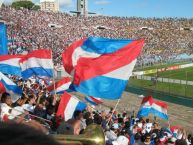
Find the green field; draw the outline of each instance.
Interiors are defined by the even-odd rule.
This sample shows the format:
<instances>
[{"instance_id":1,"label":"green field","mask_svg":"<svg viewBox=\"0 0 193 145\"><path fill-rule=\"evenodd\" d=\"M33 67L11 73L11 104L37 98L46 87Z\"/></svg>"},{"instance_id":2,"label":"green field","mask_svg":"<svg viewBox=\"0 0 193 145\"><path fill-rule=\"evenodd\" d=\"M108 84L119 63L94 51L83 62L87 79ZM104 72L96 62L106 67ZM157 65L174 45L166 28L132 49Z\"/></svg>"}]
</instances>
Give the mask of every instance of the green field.
<instances>
[{"instance_id":1,"label":"green field","mask_svg":"<svg viewBox=\"0 0 193 145\"><path fill-rule=\"evenodd\" d=\"M154 85L152 81L144 80L139 80L135 78L130 78L129 83L129 85L139 87L144 88L148 90L151 90L163 92L180 96L189 97L193 98L193 86L189 85L178 84L162 82L158 82L155 84ZM188 67L190 68L186 68L177 70L161 72L156 73L152 74L147 74L147 76L154 76L158 75L158 77L165 78L175 79L182 80L193 81L193 67ZM169 66L173 66L177 64L166 64L164 65L154 66L146 68L143 70L147 70L159 68L165 68ZM185 64L184 62L183 64Z\"/></svg>"},{"instance_id":2,"label":"green field","mask_svg":"<svg viewBox=\"0 0 193 145\"><path fill-rule=\"evenodd\" d=\"M152 81L144 80L140 80L132 78L130 78L129 81L129 85L138 87L145 88L149 90L153 90L163 92L180 96L190 97L193 98L193 86L187 85L175 84L169 83L157 82L156 85L153 85Z\"/></svg>"},{"instance_id":3,"label":"green field","mask_svg":"<svg viewBox=\"0 0 193 145\"><path fill-rule=\"evenodd\" d=\"M134 71L140 71L147 70L156 69L163 68L171 66L178 65L186 64L193 63L193 61L188 61L190 62L183 62L175 63L171 63L167 64L169 63L165 64L157 64L152 66L144 67L136 67L135 66Z\"/></svg>"},{"instance_id":4,"label":"green field","mask_svg":"<svg viewBox=\"0 0 193 145\"><path fill-rule=\"evenodd\" d=\"M173 79L184 80L193 81L193 67L188 67L190 68L186 68L177 70L170 71L160 72L158 73L158 77L169 78ZM148 76L154 76L157 74L148 74Z\"/></svg>"}]
</instances>

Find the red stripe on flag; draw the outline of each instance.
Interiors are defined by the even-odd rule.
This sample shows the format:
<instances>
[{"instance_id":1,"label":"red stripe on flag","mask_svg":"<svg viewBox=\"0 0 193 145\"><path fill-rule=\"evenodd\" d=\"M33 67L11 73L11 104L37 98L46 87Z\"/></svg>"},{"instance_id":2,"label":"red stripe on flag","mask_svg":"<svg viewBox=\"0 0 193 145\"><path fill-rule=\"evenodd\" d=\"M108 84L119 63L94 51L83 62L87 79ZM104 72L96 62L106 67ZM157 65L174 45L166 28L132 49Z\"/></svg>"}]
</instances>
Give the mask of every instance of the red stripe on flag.
<instances>
[{"instance_id":1,"label":"red stripe on flag","mask_svg":"<svg viewBox=\"0 0 193 145\"><path fill-rule=\"evenodd\" d=\"M68 103L71 97L71 95L65 92L61 97L61 98L58 108L56 115L56 116L61 117L64 119L64 110L65 110Z\"/></svg>"},{"instance_id":2,"label":"red stripe on flag","mask_svg":"<svg viewBox=\"0 0 193 145\"><path fill-rule=\"evenodd\" d=\"M27 60L28 59L33 57L43 59L52 59L52 51L51 50L41 49L39 50L35 50L27 54L25 57L20 60L20 63L22 63L22 62Z\"/></svg>"},{"instance_id":3,"label":"red stripe on flag","mask_svg":"<svg viewBox=\"0 0 193 145\"><path fill-rule=\"evenodd\" d=\"M0 61L2 61L16 58L23 58L25 56L23 55L1 55L0 57Z\"/></svg>"},{"instance_id":4,"label":"red stripe on flag","mask_svg":"<svg viewBox=\"0 0 193 145\"><path fill-rule=\"evenodd\" d=\"M94 102L98 104L102 104L103 102L103 101L95 98L91 96L90 97Z\"/></svg>"},{"instance_id":5,"label":"red stripe on flag","mask_svg":"<svg viewBox=\"0 0 193 145\"><path fill-rule=\"evenodd\" d=\"M3 84L0 82L0 93L2 93L6 92L6 90Z\"/></svg>"},{"instance_id":6,"label":"red stripe on flag","mask_svg":"<svg viewBox=\"0 0 193 145\"><path fill-rule=\"evenodd\" d=\"M161 101L155 101L154 103L159 106L163 108L167 109L168 107L166 103Z\"/></svg>"},{"instance_id":7,"label":"red stripe on flag","mask_svg":"<svg viewBox=\"0 0 193 145\"><path fill-rule=\"evenodd\" d=\"M79 40L71 44L66 50L66 52L65 50L62 54L62 59L64 67L64 68L66 71L67 72L70 74L74 67L72 61L72 55L75 49L76 49L81 46L82 46L82 45L86 38Z\"/></svg>"},{"instance_id":8,"label":"red stripe on flag","mask_svg":"<svg viewBox=\"0 0 193 145\"><path fill-rule=\"evenodd\" d=\"M56 89L65 84L71 81L71 78L69 77L65 77L61 80L59 80L59 81L55 83L55 89ZM54 90L54 84L53 84L46 89L50 92Z\"/></svg>"},{"instance_id":9,"label":"red stripe on flag","mask_svg":"<svg viewBox=\"0 0 193 145\"><path fill-rule=\"evenodd\" d=\"M145 104L143 103L148 102L151 104L149 105L152 105L154 101L152 96L147 96L145 97L144 97L141 104Z\"/></svg>"},{"instance_id":10,"label":"red stripe on flag","mask_svg":"<svg viewBox=\"0 0 193 145\"><path fill-rule=\"evenodd\" d=\"M137 40L133 42L115 52L114 53L101 55L100 57L94 58L80 58L77 64L75 71L74 84L79 85L81 81L84 81L93 78L97 76L103 75L113 71L130 63L134 60L135 60L138 55L139 55L144 44L144 40Z\"/></svg>"}]
</instances>

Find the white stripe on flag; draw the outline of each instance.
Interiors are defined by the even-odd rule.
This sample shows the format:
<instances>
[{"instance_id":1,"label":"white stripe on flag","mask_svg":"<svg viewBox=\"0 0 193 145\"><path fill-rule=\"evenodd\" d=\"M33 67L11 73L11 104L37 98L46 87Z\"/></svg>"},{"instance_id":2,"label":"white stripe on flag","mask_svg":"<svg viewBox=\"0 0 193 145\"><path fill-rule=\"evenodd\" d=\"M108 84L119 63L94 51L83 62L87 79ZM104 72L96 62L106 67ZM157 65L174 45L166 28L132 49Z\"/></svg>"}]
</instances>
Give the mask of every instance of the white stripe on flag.
<instances>
[{"instance_id":1,"label":"white stripe on flag","mask_svg":"<svg viewBox=\"0 0 193 145\"><path fill-rule=\"evenodd\" d=\"M84 50L80 47L79 47L75 49L72 55L72 60L73 66L76 66L77 64L78 59L82 57L91 58L95 58L101 56L100 54L94 53L89 52Z\"/></svg>"},{"instance_id":2,"label":"white stripe on flag","mask_svg":"<svg viewBox=\"0 0 193 145\"><path fill-rule=\"evenodd\" d=\"M153 108L158 111L162 113L167 114L167 109L163 108L160 106L154 103L152 104L152 108Z\"/></svg>"},{"instance_id":3,"label":"white stripe on flag","mask_svg":"<svg viewBox=\"0 0 193 145\"><path fill-rule=\"evenodd\" d=\"M15 83L10 80L10 79L0 72L0 81L1 79L4 80L7 85L14 85L15 87Z\"/></svg>"},{"instance_id":4,"label":"white stripe on flag","mask_svg":"<svg viewBox=\"0 0 193 145\"><path fill-rule=\"evenodd\" d=\"M64 117L65 121L66 121L72 118L73 116L73 114L79 102L78 100L72 97L71 97L64 111Z\"/></svg>"},{"instance_id":5,"label":"white stripe on flag","mask_svg":"<svg viewBox=\"0 0 193 145\"><path fill-rule=\"evenodd\" d=\"M103 76L109 77L112 78L124 80L128 80L129 78L132 74L133 69L137 60L136 59L134 60L129 64L125 66L119 68L109 73L102 75Z\"/></svg>"},{"instance_id":6,"label":"white stripe on flag","mask_svg":"<svg viewBox=\"0 0 193 145\"><path fill-rule=\"evenodd\" d=\"M30 68L37 67L41 67L47 69L53 69L53 64L51 59L44 59L36 58L32 57L34 58L30 58L25 61L21 63L20 63L22 70L23 71Z\"/></svg>"},{"instance_id":7,"label":"white stripe on flag","mask_svg":"<svg viewBox=\"0 0 193 145\"><path fill-rule=\"evenodd\" d=\"M72 82L67 82L69 83L66 83L61 86L57 88L56 87L56 92L58 92L63 91L68 89L71 83Z\"/></svg>"},{"instance_id":8,"label":"white stripe on flag","mask_svg":"<svg viewBox=\"0 0 193 145\"><path fill-rule=\"evenodd\" d=\"M0 64L5 64L13 66L20 67L19 62L19 60L22 58L15 58L11 59L0 61Z\"/></svg>"}]
</instances>

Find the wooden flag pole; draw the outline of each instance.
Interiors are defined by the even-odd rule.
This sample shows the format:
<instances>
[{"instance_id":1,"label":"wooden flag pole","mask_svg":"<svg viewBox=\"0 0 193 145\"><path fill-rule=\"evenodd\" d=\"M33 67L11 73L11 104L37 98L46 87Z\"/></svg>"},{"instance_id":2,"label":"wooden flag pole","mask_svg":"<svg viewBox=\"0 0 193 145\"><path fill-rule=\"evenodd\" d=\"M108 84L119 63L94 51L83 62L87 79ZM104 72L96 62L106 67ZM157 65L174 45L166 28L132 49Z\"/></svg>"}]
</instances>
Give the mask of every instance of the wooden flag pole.
<instances>
[{"instance_id":1,"label":"wooden flag pole","mask_svg":"<svg viewBox=\"0 0 193 145\"><path fill-rule=\"evenodd\" d=\"M111 117L110 117L108 122L107 125L109 124L112 118L113 114L117 108L118 105L120 101L120 100L119 98L112 112Z\"/></svg>"},{"instance_id":2,"label":"wooden flag pole","mask_svg":"<svg viewBox=\"0 0 193 145\"><path fill-rule=\"evenodd\" d=\"M54 101L53 99L52 105L55 105L56 103L56 92L55 79L55 71L53 59L53 54L51 49L50 48L51 52L51 55L53 68L53 76L52 81L53 79L54 92Z\"/></svg>"}]
</instances>

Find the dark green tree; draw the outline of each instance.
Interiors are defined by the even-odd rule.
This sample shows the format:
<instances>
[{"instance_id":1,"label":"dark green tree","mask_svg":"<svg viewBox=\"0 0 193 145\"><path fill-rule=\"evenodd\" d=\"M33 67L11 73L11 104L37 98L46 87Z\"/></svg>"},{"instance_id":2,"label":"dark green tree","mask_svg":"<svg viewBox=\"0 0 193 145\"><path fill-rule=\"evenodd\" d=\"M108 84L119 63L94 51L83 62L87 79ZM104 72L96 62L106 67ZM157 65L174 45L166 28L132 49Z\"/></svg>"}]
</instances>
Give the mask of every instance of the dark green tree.
<instances>
[{"instance_id":1,"label":"dark green tree","mask_svg":"<svg viewBox=\"0 0 193 145\"><path fill-rule=\"evenodd\" d=\"M2 3L1 7L5 7L5 5L6 4Z\"/></svg>"},{"instance_id":2,"label":"dark green tree","mask_svg":"<svg viewBox=\"0 0 193 145\"><path fill-rule=\"evenodd\" d=\"M38 5L34 5L32 8L32 10L36 10L36 11L40 9L40 6Z\"/></svg>"},{"instance_id":3,"label":"dark green tree","mask_svg":"<svg viewBox=\"0 0 193 145\"><path fill-rule=\"evenodd\" d=\"M17 1L19 2L14 2L12 3L12 7L16 9L26 8L27 9L31 9L34 5L35 4L30 1Z\"/></svg>"}]
</instances>

